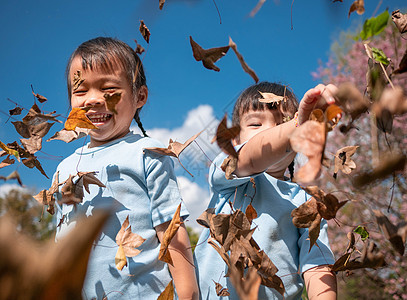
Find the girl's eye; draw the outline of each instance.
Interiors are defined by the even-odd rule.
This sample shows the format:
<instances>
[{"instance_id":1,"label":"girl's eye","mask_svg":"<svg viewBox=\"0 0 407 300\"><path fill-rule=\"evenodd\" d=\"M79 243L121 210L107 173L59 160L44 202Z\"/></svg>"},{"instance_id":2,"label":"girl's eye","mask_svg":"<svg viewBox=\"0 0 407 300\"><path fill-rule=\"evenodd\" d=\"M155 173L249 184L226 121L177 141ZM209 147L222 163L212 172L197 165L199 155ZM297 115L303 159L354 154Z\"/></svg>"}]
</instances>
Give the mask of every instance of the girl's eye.
<instances>
[{"instance_id":1,"label":"girl's eye","mask_svg":"<svg viewBox=\"0 0 407 300\"><path fill-rule=\"evenodd\" d=\"M110 91L115 90L118 88L114 87L106 87L101 89L104 91Z\"/></svg>"},{"instance_id":2,"label":"girl's eye","mask_svg":"<svg viewBox=\"0 0 407 300\"><path fill-rule=\"evenodd\" d=\"M254 124L249 124L249 127L259 127L262 125L259 123L252 123Z\"/></svg>"},{"instance_id":3,"label":"girl's eye","mask_svg":"<svg viewBox=\"0 0 407 300\"><path fill-rule=\"evenodd\" d=\"M84 90L76 90L71 94L78 95L83 95L88 91Z\"/></svg>"}]
</instances>

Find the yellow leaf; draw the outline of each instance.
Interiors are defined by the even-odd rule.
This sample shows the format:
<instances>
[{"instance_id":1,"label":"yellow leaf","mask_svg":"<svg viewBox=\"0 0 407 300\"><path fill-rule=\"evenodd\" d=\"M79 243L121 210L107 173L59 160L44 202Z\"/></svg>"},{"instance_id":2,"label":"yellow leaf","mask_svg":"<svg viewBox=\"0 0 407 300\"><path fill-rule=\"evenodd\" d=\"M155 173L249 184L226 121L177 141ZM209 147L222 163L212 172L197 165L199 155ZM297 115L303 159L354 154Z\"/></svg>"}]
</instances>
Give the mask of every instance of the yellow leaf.
<instances>
[{"instance_id":1,"label":"yellow leaf","mask_svg":"<svg viewBox=\"0 0 407 300\"><path fill-rule=\"evenodd\" d=\"M4 150L7 153L12 155L16 157L18 161L20 161L20 157L18 151L16 150L14 150L8 147L3 143L0 140L0 148Z\"/></svg>"},{"instance_id":2,"label":"yellow leaf","mask_svg":"<svg viewBox=\"0 0 407 300\"><path fill-rule=\"evenodd\" d=\"M70 130L75 130L76 127L82 128L97 129L98 129L86 116L87 109L79 108L72 108L72 109L65 123L65 129L69 131Z\"/></svg>"},{"instance_id":3,"label":"yellow leaf","mask_svg":"<svg viewBox=\"0 0 407 300\"><path fill-rule=\"evenodd\" d=\"M116 268L121 271L122 270L124 266L127 266L127 262L123 247L122 248L122 244L120 244L118 250L116 254L115 259Z\"/></svg>"},{"instance_id":4,"label":"yellow leaf","mask_svg":"<svg viewBox=\"0 0 407 300\"><path fill-rule=\"evenodd\" d=\"M180 215L181 205L180 203L167 229L164 234L163 240L161 244L159 255L159 260L166 262L169 264L173 265L172 259L169 251L168 250L169 244L170 244L173 237L174 237L178 230L180 226L181 222Z\"/></svg>"},{"instance_id":5,"label":"yellow leaf","mask_svg":"<svg viewBox=\"0 0 407 300\"><path fill-rule=\"evenodd\" d=\"M173 300L174 296L174 292L173 281L172 279L165 289L159 296L157 299L158 300Z\"/></svg>"}]
</instances>

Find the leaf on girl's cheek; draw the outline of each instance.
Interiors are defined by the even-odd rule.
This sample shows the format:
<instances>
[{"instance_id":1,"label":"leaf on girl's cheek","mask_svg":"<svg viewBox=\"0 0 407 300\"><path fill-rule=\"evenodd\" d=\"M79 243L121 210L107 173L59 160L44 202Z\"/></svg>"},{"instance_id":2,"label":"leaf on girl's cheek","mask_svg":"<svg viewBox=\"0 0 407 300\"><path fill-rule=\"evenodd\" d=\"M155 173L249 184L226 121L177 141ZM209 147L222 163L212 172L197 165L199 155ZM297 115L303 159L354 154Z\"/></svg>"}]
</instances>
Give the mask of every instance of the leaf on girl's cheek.
<instances>
[{"instance_id":1,"label":"leaf on girl's cheek","mask_svg":"<svg viewBox=\"0 0 407 300\"><path fill-rule=\"evenodd\" d=\"M254 70L249 67L245 61L242 55L238 52L237 47L237 46L229 36L229 48L230 46L236 55L244 71L250 75L257 84L259 80L259 79Z\"/></svg>"},{"instance_id":2,"label":"leaf on girl's cheek","mask_svg":"<svg viewBox=\"0 0 407 300\"><path fill-rule=\"evenodd\" d=\"M84 81L85 80L81 78L82 74L80 70L78 70L74 73L73 77L72 88L73 91L76 91Z\"/></svg>"},{"instance_id":3,"label":"leaf on girl's cheek","mask_svg":"<svg viewBox=\"0 0 407 300\"><path fill-rule=\"evenodd\" d=\"M148 28L145 24L143 20L140 20L140 23L139 30L144 39L147 43L149 43L149 39L151 34Z\"/></svg>"},{"instance_id":4,"label":"leaf on girl's cheek","mask_svg":"<svg viewBox=\"0 0 407 300\"><path fill-rule=\"evenodd\" d=\"M118 102L120 101L121 97L121 93L115 93L113 94L104 94L105 101L107 110L112 112L115 114L117 114L117 112L115 108Z\"/></svg>"},{"instance_id":5,"label":"leaf on girl's cheek","mask_svg":"<svg viewBox=\"0 0 407 300\"><path fill-rule=\"evenodd\" d=\"M237 159L238 155L232 143L232 140L236 137L237 137L240 132L240 126L234 126L230 128L227 127L227 116L225 113L225 115L219 124L217 128L216 136L212 139L211 143L215 142L216 141L220 149L227 154L232 156L233 157Z\"/></svg>"},{"instance_id":6,"label":"leaf on girl's cheek","mask_svg":"<svg viewBox=\"0 0 407 300\"><path fill-rule=\"evenodd\" d=\"M392 12L392 16L391 16L393 21L401 34L407 32L407 14L404 14L400 13L400 10L396 10Z\"/></svg>"},{"instance_id":7,"label":"leaf on girl's cheek","mask_svg":"<svg viewBox=\"0 0 407 300\"><path fill-rule=\"evenodd\" d=\"M348 18L349 18L352 12L356 11L358 13L356 14L362 15L365 11L364 4L364 0L357 0L353 2L349 10L348 14Z\"/></svg>"},{"instance_id":8,"label":"leaf on girl's cheek","mask_svg":"<svg viewBox=\"0 0 407 300\"><path fill-rule=\"evenodd\" d=\"M168 248L173 238L177 232L181 224L180 212L181 208L181 203L180 203L168 227L164 233L161 244L158 259L167 263L173 266L173 262L169 250L168 252Z\"/></svg>"},{"instance_id":9,"label":"leaf on girl's cheek","mask_svg":"<svg viewBox=\"0 0 407 300\"><path fill-rule=\"evenodd\" d=\"M164 290L159 296L157 299L158 300L173 300L174 298L174 291L173 280L171 280Z\"/></svg>"},{"instance_id":10,"label":"leaf on girl's cheek","mask_svg":"<svg viewBox=\"0 0 407 300\"><path fill-rule=\"evenodd\" d=\"M193 57L194 57L196 61L202 61L204 67L219 72L220 70L214 63L216 62L226 54L230 47L228 46L213 48L208 49L204 49L192 39L191 35L190 38L190 42L192 49L193 53Z\"/></svg>"},{"instance_id":11,"label":"leaf on girl's cheek","mask_svg":"<svg viewBox=\"0 0 407 300\"><path fill-rule=\"evenodd\" d=\"M86 113L89 109L89 108L83 109L85 108L72 108L72 109L65 123L64 129L69 131L71 130L75 130L77 127L82 128L95 129L99 129L87 118Z\"/></svg>"}]
</instances>

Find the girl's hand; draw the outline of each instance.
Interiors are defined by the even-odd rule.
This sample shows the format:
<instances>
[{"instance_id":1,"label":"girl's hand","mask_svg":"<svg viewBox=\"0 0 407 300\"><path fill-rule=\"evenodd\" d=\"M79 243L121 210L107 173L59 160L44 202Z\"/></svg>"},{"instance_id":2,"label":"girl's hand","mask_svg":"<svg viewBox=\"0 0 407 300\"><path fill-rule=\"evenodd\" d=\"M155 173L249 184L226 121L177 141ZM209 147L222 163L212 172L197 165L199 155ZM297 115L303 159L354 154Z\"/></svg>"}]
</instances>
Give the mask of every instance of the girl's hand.
<instances>
[{"instance_id":1,"label":"girl's hand","mask_svg":"<svg viewBox=\"0 0 407 300\"><path fill-rule=\"evenodd\" d=\"M335 85L331 84L326 85L320 84L315 87L307 91L300 102L298 112L298 124L300 125L307 121L311 113L314 109L319 108L324 111L328 106L335 103L335 99L334 96L338 89Z\"/></svg>"}]
</instances>

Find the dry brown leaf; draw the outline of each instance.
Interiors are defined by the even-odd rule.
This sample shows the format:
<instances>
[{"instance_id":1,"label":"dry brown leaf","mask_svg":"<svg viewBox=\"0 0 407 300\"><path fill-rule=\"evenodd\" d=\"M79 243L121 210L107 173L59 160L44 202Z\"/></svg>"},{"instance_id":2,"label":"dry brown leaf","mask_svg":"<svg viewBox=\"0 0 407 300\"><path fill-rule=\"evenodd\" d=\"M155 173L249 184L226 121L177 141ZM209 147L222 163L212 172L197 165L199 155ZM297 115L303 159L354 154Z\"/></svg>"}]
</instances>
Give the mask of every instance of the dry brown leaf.
<instances>
[{"instance_id":1,"label":"dry brown leaf","mask_svg":"<svg viewBox=\"0 0 407 300\"><path fill-rule=\"evenodd\" d=\"M158 300L173 300L174 298L174 291L173 280L171 280L164 290L159 296L157 299Z\"/></svg>"},{"instance_id":2,"label":"dry brown leaf","mask_svg":"<svg viewBox=\"0 0 407 300\"><path fill-rule=\"evenodd\" d=\"M29 153L33 154L42 149L42 138L38 136L32 136L31 138L27 139L20 139L21 142L23 146Z\"/></svg>"},{"instance_id":3,"label":"dry brown leaf","mask_svg":"<svg viewBox=\"0 0 407 300\"><path fill-rule=\"evenodd\" d=\"M317 206L317 200L313 197L298 207L292 210L291 215L293 224L298 228L309 228L316 219L318 214L319 214Z\"/></svg>"},{"instance_id":4,"label":"dry brown leaf","mask_svg":"<svg viewBox=\"0 0 407 300\"><path fill-rule=\"evenodd\" d=\"M303 189L316 199L317 208L318 212L324 219L329 220L335 218L338 210L349 201L344 201L340 202L334 195L330 193L326 194L322 189L320 189L316 186L309 186Z\"/></svg>"},{"instance_id":5,"label":"dry brown leaf","mask_svg":"<svg viewBox=\"0 0 407 300\"><path fill-rule=\"evenodd\" d=\"M243 56L238 52L237 47L237 46L229 36L229 45L232 49L236 55L244 71L250 75L257 84L259 80L259 79L254 70L250 68L244 60Z\"/></svg>"},{"instance_id":6,"label":"dry brown leaf","mask_svg":"<svg viewBox=\"0 0 407 300\"><path fill-rule=\"evenodd\" d=\"M401 74L407 72L407 48L406 51L405 51L397 69L393 71L392 75Z\"/></svg>"},{"instance_id":7,"label":"dry brown leaf","mask_svg":"<svg viewBox=\"0 0 407 300\"><path fill-rule=\"evenodd\" d=\"M399 85L394 88L385 88L380 98L379 102L374 103L372 110L376 115L377 117L381 117L387 113L391 115L391 116L395 115L399 115L403 114L407 112L407 98L405 97L403 89Z\"/></svg>"},{"instance_id":8,"label":"dry brown leaf","mask_svg":"<svg viewBox=\"0 0 407 300\"><path fill-rule=\"evenodd\" d=\"M34 125L28 125L23 122L19 121L14 121L16 122L11 122L14 126L17 132L23 137L28 139L29 138L35 135L36 136L43 137L48 133L50 129L54 124L55 123L44 122Z\"/></svg>"},{"instance_id":9,"label":"dry brown leaf","mask_svg":"<svg viewBox=\"0 0 407 300\"><path fill-rule=\"evenodd\" d=\"M77 139L87 136L89 133L90 129L86 129L77 127L75 130L71 130L61 129L63 130L57 132L51 137L46 141L48 142L54 140L60 140L69 143Z\"/></svg>"},{"instance_id":10,"label":"dry brown leaf","mask_svg":"<svg viewBox=\"0 0 407 300\"><path fill-rule=\"evenodd\" d=\"M279 96L273 93L269 93L263 92L258 91L261 95L264 98L259 98L259 102L266 103L278 103L284 100L286 98L283 96Z\"/></svg>"},{"instance_id":11,"label":"dry brown leaf","mask_svg":"<svg viewBox=\"0 0 407 300\"><path fill-rule=\"evenodd\" d=\"M347 237L349 241L349 243L345 251L346 252L350 251L349 250L353 251L355 248L355 234L354 236L353 232L348 232Z\"/></svg>"},{"instance_id":12,"label":"dry brown leaf","mask_svg":"<svg viewBox=\"0 0 407 300\"><path fill-rule=\"evenodd\" d=\"M378 210L373 210L376 217L377 222L385 237L385 238L389 240L393 247L398 253L400 256L404 256L406 237L406 233L407 223L403 221L396 226L392 223L389 220L383 213Z\"/></svg>"},{"instance_id":13,"label":"dry brown leaf","mask_svg":"<svg viewBox=\"0 0 407 300\"><path fill-rule=\"evenodd\" d=\"M140 20L140 23L139 30L144 39L148 44L149 42L150 36L151 34L148 28L145 24L143 20Z\"/></svg>"},{"instance_id":14,"label":"dry brown leaf","mask_svg":"<svg viewBox=\"0 0 407 300\"><path fill-rule=\"evenodd\" d=\"M215 288L217 296L219 297L223 297L230 296L230 294L227 288L224 288L220 283L216 282L213 280L212 280L215 284Z\"/></svg>"},{"instance_id":15,"label":"dry brown leaf","mask_svg":"<svg viewBox=\"0 0 407 300\"><path fill-rule=\"evenodd\" d=\"M393 11L391 16L393 21L401 34L407 32L407 14L404 14L400 13L400 10L397 10Z\"/></svg>"},{"instance_id":16,"label":"dry brown leaf","mask_svg":"<svg viewBox=\"0 0 407 300\"><path fill-rule=\"evenodd\" d=\"M193 40L191 36L190 37L190 42L195 60L198 61L202 61L204 67L219 72L220 70L214 63L216 62L226 54L230 47L228 46L213 48L208 49L204 49Z\"/></svg>"},{"instance_id":17,"label":"dry brown leaf","mask_svg":"<svg viewBox=\"0 0 407 300\"><path fill-rule=\"evenodd\" d=\"M161 11L165 3L165 0L159 0L159 8Z\"/></svg>"},{"instance_id":18,"label":"dry brown leaf","mask_svg":"<svg viewBox=\"0 0 407 300\"><path fill-rule=\"evenodd\" d=\"M23 122L27 125L36 125L45 121L49 121L61 123L62 122L56 119L59 115L54 115L55 112L50 113L46 114L43 114L37 104L34 104L30 109L26 116L23 118Z\"/></svg>"},{"instance_id":19,"label":"dry brown leaf","mask_svg":"<svg viewBox=\"0 0 407 300\"><path fill-rule=\"evenodd\" d=\"M295 152L300 152L308 157L308 162L298 170L295 175L295 179L305 183L310 182L316 179L320 173L322 157L325 147L326 135L325 124L310 120L306 122L297 128L290 137L290 141L292 148Z\"/></svg>"},{"instance_id":20,"label":"dry brown leaf","mask_svg":"<svg viewBox=\"0 0 407 300\"><path fill-rule=\"evenodd\" d=\"M230 155L226 158L225 158L221 166L221 168L225 173L225 178L229 180L233 179L234 178L233 173L236 169L237 165L237 158Z\"/></svg>"},{"instance_id":21,"label":"dry brown leaf","mask_svg":"<svg viewBox=\"0 0 407 300\"><path fill-rule=\"evenodd\" d=\"M126 257L133 257L138 255L141 251L135 248L142 246L140 245L146 240L139 235L135 233L131 232L131 226L129 226L129 216L127 216L120 229L116 236L116 242L119 247L115 257L115 261L117 269L122 270L124 266L127 266L127 262Z\"/></svg>"},{"instance_id":22,"label":"dry brown leaf","mask_svg":"<svg viewBox=\"0 0 407 300\"><path fill-rule=\"evenodd\" d=\"M259 0L255 7L252 10L249 15L250 17L254 17L261 8L266 1L267 0Z\"/></svg>"},{"instance_id":23,"label":"dry brown leaf","mask_svg":"<svg viewBox=\"0 0 407 300\"><path fill-rule=\"evenodd\" d=\"M168 252L168 248L170 244L173 237L174 237L178 230L181 224L180 212L181 208L181 203L180 203L168 227L165 232L161 243L159 255L159 260L163 261L171 265L173 265L172 259L169 250Z\"/></svg>"},{"instance_id":24,"label":"dry brown leaf","mask_svg":"<svg viewBox=\"0 0 407 300\"><path fill-rule=\"evenodd\" d=\"M96 186L102 187L106 187L103 183L99 181L95 175L96 175L96 172L78 172L78 178L79 176L77 183L84 187L88 194L89 192L90 194L89 185L91 184L98 185Z\"/></svg>"},{"instance_id":25,"label":"dry brown leaf","mask_svg":"<svg viewBox=\"0 0 407 300\"><path fill-rule=\"evenodd\" d=\"M400 171L404 169L406 162L406 156L402 154L397 154L393 153L386 156L381 161L379 165L372 170L366 172L362 172L354 178L353 183L355 187L359 188L365 185L369 184L378 179L383 179L391 174L396 171Z\"/></svg>"},{"instance_id":26,"label":"dry brown leaf","mask_svg":"<svg viewBox=\"0 0 407 300\"><path fill-rule=\"evenodd\" d=\"M35 92L33 90L32 93L40 103L43 103L47 101L47 98L37 93L33 93Z\"/></svg>"},{"instance_id":27,"label":"dry brown leaf","mask_svg":"<svg viewBox=\"0 0 407 300\"><path fill-rule=\"evenodd\" d=\"M215 140L216 141L220 149L227 154L232 156L233 157L237 159L238 155L232 143L232 140L239 134L240 130L240 126L234 126L230 128L227 127L227 114L225 114L223 118L219 124L217 128L217 131L215 137L211 140L212 144Z\"/></svg>"},{"instance_id":28,"label":"dry brown leaf","mask_svg":"<svg viewBox=\"0 0 407 300\"><path fill-rule=\"evenodd\" d=\"M23 109L23 108L16 106L18 107L16 107L13 109L9 110L9 115L11 116L16 115L20 115Z\"/></svg>"},{"instance_id":29,"label":"dry brown leaf","mask_svg":"<svg viewBox=\"0 0 407 300\"><path fill-rule=\"evenodd\" d=\"M75 91L77 90L84 81L81 76L82 76L81 72L82 71L78 70L74 73L73 77L72 90Z\"/></svg>"},{"instance_id":30,"label":"dry brown leaf","mask_svg":"<svg viewBox=\"0 0 407 300\"><path fill-rule=\"evenodd\" d=\"M34 155L27 152L25 153L29 154L28 158L22 159L22 163L26 166L30 168L34 168L34 167L38 169L46 178L49 178L46 174L42 167L40 163Z\"/></svg>"},{"instance_id":31,"label":"dry brown leaf","mask_svg":"<svg viewBox=\"0 0 407 300\"><path fill-rule=\"evenodd\" d=\"M348 14L348 18L349 18L352 12L356 11L358 13L356 14L362 15L365 11L364 4L364 0L355 0L352 4L349 10Z\"/></svg>"},{"instance_id":32,"label":"dry brown leaf","mask_svg":"<svg viewBox=\"0 0 407 300\"><path fill-rule=\"evenodd\" d=\"M335 179L340 169L344 174L349 174L353 171L352 170L356 168L356 164L355 163L351 158L354 154L359 146L346 146L344 147L339 149L336 153L334 159L335 168L334 169L334 177Z\"/></svg>"},{"instance_id":33,"label":"dry brown leaf","mask_svg":"<svg viewBox=\"0 0 407 300\"><path fill-rule=\"evenodd\" d=\"M10 158L10 155L8 155L0 164L0 169L10 165L13 164L14 164L15 160Z\"/></svg>"},{"instance_id":34,"label":"dry brown leaf","mask_svg":"<svg viewBox=\"0 0 407 300\"><path fill-rule=\"evenodd\" d=\"M22 186L23 185L20 177L18 172L17 171L13 171L13 172L8 175L9 176L3 177L5 176L0 176L0 179L6 181L10 180L15 179L17 180L20 186Z\"/></svg>"},{"instance_id":35,"label":"dry brown leaf","mask_svg":"<svg viewBox=\"0 0 407 300\"><path fill-rule=\"evenodd\" d=\"M104 94L104 97L106 105L107 110L112 112L115 114L117 114L117 112L115 108L118 102L120 101L121 97L121 93L116 93L112 94Z\"/></svg>"},{"instance_id":36,"label":"dry brown leaf","mask_svg":"<svg viewBox=\"0 0 407 300\"><path fill-rule=\"evenodd\" d=\"M257 216L257 211L255 209L252 205L253 204L249 204L246 209L245 214L250 224L251 224L253 220L257 218L258 214Z\"/></svg>"},{"instance_id":37,"label":"dry brown leaf","mask_svg":"<svg viewBox=\"0 0 407 300\"><path fill-rule=\"evenodd\" d=\"M336 95L335 95L339 102L342 109L354 119L355 119L363 113L366 112L370 105L369 101L366 99L352 83L344 83L339 86Z\"/></svg>"},{"instance_id":38,"label":"dry brown leaf","mask_svg":"<svg viewBox=\"0 0 407 300\"><path fill-rule=\"evenodd\" d=\"M90 108L72 108L72 109L65 123L64 129L69 131L71 130L75 130L77 127L82 128L95 129L99 129L87 118L86 113L89 109Z\"/></svg>"},{"instance_id":39,"label":"dry brown leaf","mask_svg":"<svg viewBox=\"0 0 407 300\"><path fill-rule=\"evenodd\" d=\"M134 40L136 44L136 49L134 50L136 54L142 55L141 54L145 51L144 47L143 47L139 44L138 43L136 39L134 39Z\"/></svg>"}]
</instances>

